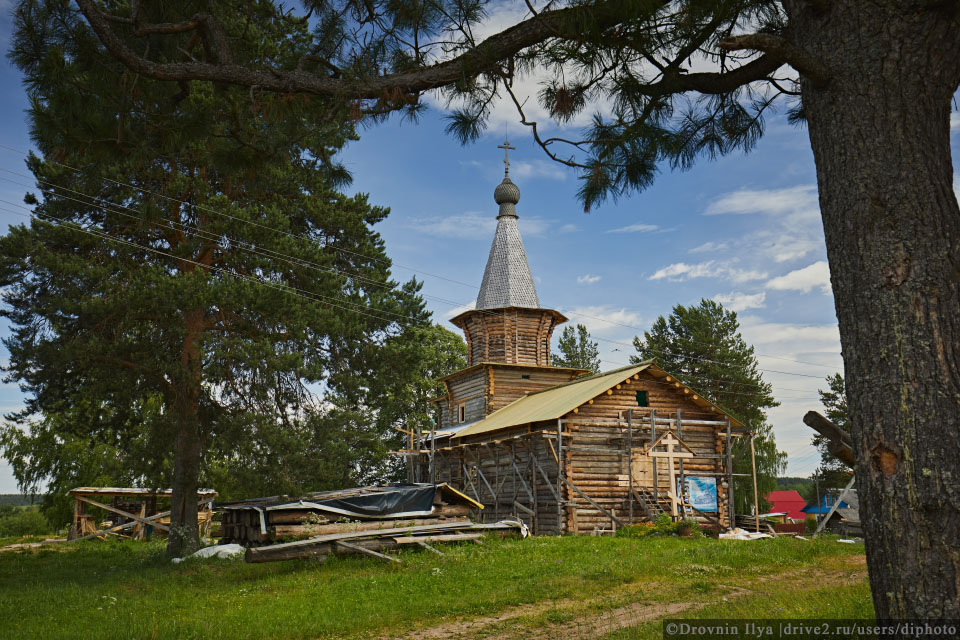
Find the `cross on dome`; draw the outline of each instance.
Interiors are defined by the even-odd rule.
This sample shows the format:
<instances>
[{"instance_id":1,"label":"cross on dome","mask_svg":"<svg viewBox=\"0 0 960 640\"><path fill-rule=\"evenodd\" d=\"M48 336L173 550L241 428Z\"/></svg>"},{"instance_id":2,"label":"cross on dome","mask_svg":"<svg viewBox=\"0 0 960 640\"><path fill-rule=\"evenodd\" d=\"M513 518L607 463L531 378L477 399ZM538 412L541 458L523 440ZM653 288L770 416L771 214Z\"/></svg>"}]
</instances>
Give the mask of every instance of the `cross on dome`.
<instances>
[{"instance_id":1,"label":"cross on dome","mask_svg":"<svg viewBox=\"0 0 960 640\"><path fill-rule=\"evenodd\" d=\"M508 177L509 175L509 150L516 150L516 147L511 146L508 139L506 139L503 145L498 145L497 149L498 148L504 149L505 153L505 157L504 161L505 167L505 176Z\"/></svg>"}]
</instances>

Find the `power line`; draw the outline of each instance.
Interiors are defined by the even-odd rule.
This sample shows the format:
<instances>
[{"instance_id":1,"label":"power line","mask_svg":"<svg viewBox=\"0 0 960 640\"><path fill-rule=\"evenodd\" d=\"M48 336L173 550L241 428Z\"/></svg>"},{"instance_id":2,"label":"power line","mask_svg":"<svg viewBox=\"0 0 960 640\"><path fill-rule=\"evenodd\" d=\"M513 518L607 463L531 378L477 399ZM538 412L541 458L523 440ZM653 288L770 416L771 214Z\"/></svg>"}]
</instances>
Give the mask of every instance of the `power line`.
<instances>
[{"instance_id":1,"label":"power line","mask_svg":"<svg viewBox=\"0 0 960 640\"><path fill-rule=\"evenodd\" d=\"M49 194L55 197L70 200L86 206L97 208L107 212L126 216L138 220L144 220L144 216L128 214L117 209L123 209L127 211L134 211L140 214L140 210L122 205L117 205L104 200L98 197L60 185L43 180L39 180L45 184L49 184L73 193L80 195L93 201L105 202L106 206L96 204L92 202L85 202L79 199L52 191L44 191L41 187L41 192L45 195ZM239 248L264 257L275 259L284 259L293 264L318 269L324 271L331 271L344 275L356 277L355 274L345 273L335 268L322 266L315 263L281 253L270 251L275 255L271 256L251 247L256 246L243 241L235 241L239 244ZM723 366L730 366L726 363L706 358L687 356L664 350L649 349L655 353L679 357L683 357L694 360L716 364ZM758 368L759 371L762 371L802 377L808 377L820 379L820 376ZM206 234L206 239L220 239L217 235L190 225L185 225L182 223L173 223L182 227L195 229L197 233ZM349 303L353 305L373 310L379 313L389 313L399 318L407 318L401 314L396 314L381 310L376 310L366 305L360 305L357 303ZM598 336L596 339L623 346L632 347L632 344L604 338ZM313 239L306 236L292 234L280 231L289 236L313 241ZM27 209L21 205L4 200L0 200L2 202L22 208ZM2 180L23 186L26 186L21 183L4 178L0 178ZM25 174L19 174L9 170L3 169L5 172L26 177ZM483 313L492 316L492 312L485 310L477 310ZM173 230L176 230L176 226L162 225ZM228 215L231 219L238 220L244 219ZM449 301L443 301L448 304L456 304L455 302ZM786 397L782 399L803 399ZM174 222L169 219L162 219L168 222ZM144 191L147 193L154 193L149 191ZM1 144L0 148L5 148ZM247 245L245 248L243 244Z\"/></svg>"},{"instance_id":2,"label":"power line","mask_svg":"<svg viewBox=\"0 0 960 640\"><path fill-rule=\"evenodd\" d=\"M223 236L243 250L265 257L282 259L294 264L320 271L334 273L355 279L360 282L387 289L392 289L394 285L370 279L351 271L325 266L318 263L263 247L258 247L253 243L224 234ZM141 221L145 220L138 210L127 206L112 203L97 196L93 196L58 184L37 178L37 181L55 188L64 190L94 201L104 203L100 205L84 201L49 190L40 189L41 193L68 200ZM176 221L170 218L159 218L172 224L161 225L176 232L191 229L206 240L219 240L221 235L203 229L198 226ZM423 297L451 305L459 305L460 303L421 293ZM0 180L21 186L30 187L24 183L0 177ZM0 171L23 177L30 177L1 167ZM21 205L4 200L0 201L20 208ZM120 209L135 212L139 215L124 214ZM308 236L300 235L300 239L315 240ZM374 257L365 256L371 260L378 260Z\"/></svg>"},{"instance_id":3,"label":"power line","mask_svg":"<svg viewBox=\"0 0 960 640\"><path fill-rule=\"evenodd\" d=\"M130 184L104 177L103 179L118 185L124 186L180 204L187 204L198 209L228 218L235 221L251 224L266 230L292 237L303 237L303 235L285 231L254 221L243 219L207 206L191 203L157 192ZM413 272L447 281L475 289L479 289L476 285L466 283L443 276L400 264L390 260L385 260L358 253L347 249L334 247L334 251L340 251L401 268L407 269ZM635 326L581 313L567 312L576 317L591 319L639 331L646 331ZM827 365L808 362L755 352L755 355L759 356L830 369L835 369ZM788 375L819 378L823 377L807 374L801 374L765 369L761 370ZM63 163L44 158L44 161L79 172L79 168ZM18 149L0 144L0 148L25 156L30 154ZM443 301L444 303L459 306L466 306L452 301ZM630 346L625 343L607 340L614 343ZM708 344L695 341L690 341L699 344Z\"/></svg>"},{"instance_id":4,"label":"power line","mask_svg":"<svg viewBox=\"0 0 960 640\"><path fill-rule=\"evenodd\" d=\"M229 270L215 265L207 265L197 261L123 239L106 233L90 230L70 221L66 221L55 218L46 218L34 213L26 214L0 206L0 210L29 218L34 218L38 220L91 235L102 239L111 240L126 245L168 257L180 262L194 265L256 284L263 285L281 291L315 302L320 302L327 305L383 321L392 322L389 318L360 311L357 307L370 309L370 307L346 301L352 307L347 307L330 302L331 297L318 294L294 287L290 285L274 283L263 279ZM405 316L400 316L408 319L413 320Z\"/></svg>"}]
</instances>

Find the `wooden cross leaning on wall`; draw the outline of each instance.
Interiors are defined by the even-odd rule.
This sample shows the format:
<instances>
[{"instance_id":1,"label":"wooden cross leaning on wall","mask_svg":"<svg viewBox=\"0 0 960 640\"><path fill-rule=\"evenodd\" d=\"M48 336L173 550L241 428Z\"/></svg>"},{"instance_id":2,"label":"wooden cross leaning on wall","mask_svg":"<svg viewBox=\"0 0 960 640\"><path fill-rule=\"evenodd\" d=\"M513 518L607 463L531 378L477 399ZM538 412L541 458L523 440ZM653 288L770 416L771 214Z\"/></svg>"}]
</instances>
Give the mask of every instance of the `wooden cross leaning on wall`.
<instances>
[{"instance_id":1,"label":"wooden cross leaning on wall","mask_svg":"<svg viewBox=\"0 0 960 640\"><path fill-rule=\"evenodd\" d=\"M650 446L647 453L650 457L666 459L669 473L669 482L668 495L671 501L671 515L675 517L680 513L678 507L682 500L677 494L676 485L675 460L695 457L695 454L690 447L672 433L668 431ZM655 448L662 445L667 451L656 451Z\"/></svg>"}]
</instances>

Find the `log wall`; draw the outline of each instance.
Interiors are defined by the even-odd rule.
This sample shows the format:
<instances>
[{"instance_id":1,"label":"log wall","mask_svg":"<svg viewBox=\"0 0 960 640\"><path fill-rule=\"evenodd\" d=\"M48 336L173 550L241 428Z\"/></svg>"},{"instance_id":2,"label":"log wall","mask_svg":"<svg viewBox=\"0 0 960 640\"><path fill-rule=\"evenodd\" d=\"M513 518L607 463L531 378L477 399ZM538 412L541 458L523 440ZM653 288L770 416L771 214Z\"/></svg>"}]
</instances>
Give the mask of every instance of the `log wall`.
<instances>
[{"instance_id":1,"label":"log wall","mask_svg":"<svg viewBox=\"0 0 960 640\"><path fill-rule=\"evenodd\" d=\"M642 372L561 417L559 434L557 421L542 422L470 437L438 450L435 461L438 482L448 482L486 506L480 518L491 522L509 515L521 518L536 534L589 533L597 529L617 528L611 516L623 523L629 522L632 502L634 523L648 520L647 513L630 490L629 479L632 472L634 487L666 491L669 486L669 472L665 462L645 455L647 447L669 429L694 451L696 457L675 463L675 475L716 477L718 492L719 513L711 515L724 526L728 522L726 482L726 416L667 379ZM647 391L648 408L637 406L637 391ZM633 409L632 442L628 441L627 409ZM496 389L501 371L494 371L495 397L498 403L505 388ZM669 512L668 502L660 505Z\"/></svg>"},{"instance_id":2,"label":"log wall","mask_svg":"<svg viewBox=\"0 0 960 640\"><path fill-rule=\"evenodd\" d=\"M463 330L468 344L468 366L483 362L496 362L550 366L550 343L553 330L563 319L557 312L546 309L526 309L510 307L501 309L488 309L471 311L454 318L453 322Z\"/></svg>"}]
</instances>

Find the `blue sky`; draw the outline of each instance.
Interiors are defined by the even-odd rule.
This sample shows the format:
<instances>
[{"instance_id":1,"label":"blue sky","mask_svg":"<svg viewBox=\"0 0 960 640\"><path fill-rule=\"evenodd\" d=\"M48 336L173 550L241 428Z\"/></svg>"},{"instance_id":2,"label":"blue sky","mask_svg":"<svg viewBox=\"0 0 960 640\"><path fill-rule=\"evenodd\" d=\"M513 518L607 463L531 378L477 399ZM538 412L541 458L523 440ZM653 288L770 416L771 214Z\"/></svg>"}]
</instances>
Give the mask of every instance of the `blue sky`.
<instances>
[{"instance_id":1,"label":"blue sky","mask_svg":"<svg viewBox=\"0 0 960 640\"><path fill-rule=\"evenodd\" d=\"M447 320L475 300L495 225L496 207L491 194L503 175L501 144L506 133L517 150L511 154L511 177L520 188L519 223L542 305L560 310L574 323L584 323L599 342L604 369L627 363L633 338L676 304L697 304L701 298L715 298L739 313L744 338L756 347L764 378L771 383L781 406L769 412L779 447L789 454L789 475L808 475L820 460L800 419L807 410L820 408L816 390L825 386L823 377L843 369L816 194L814 166L806 131L786 124L781 114L768 119L766 133L754 152L701 162L688 172L664 172L651 189L584 213L575 198L577 179L571 171L547 160L505 104L496 109L488 134L465 148L443 133L443 106L435 104L419 124L393 122L366 130L341 156L355 178L348 191L369 193L372 203L391 207L390 217L378 226L401 281L414 276L424 281L424 293L437 321L454 330ZM24 111L27 104L18 73L5 58L0 63L0 145L26 151L30 146ZM1 170L25 173L22 155L0 148L0 178L29 182ZM22 395L15 383L0 385L0 405L5 413L22 405ZM0 180L0 199L20 203L27 187ZM0 1L0 44L6 50L10 32L8 2ZM0 493L17 490L6 462L0 462ZM0 210L0 231L25 219ZM955 113L952 128L955 158L960 122ZM536 92L536 80L519 84L518 91Z\"/></svg>"}]
</instances>

